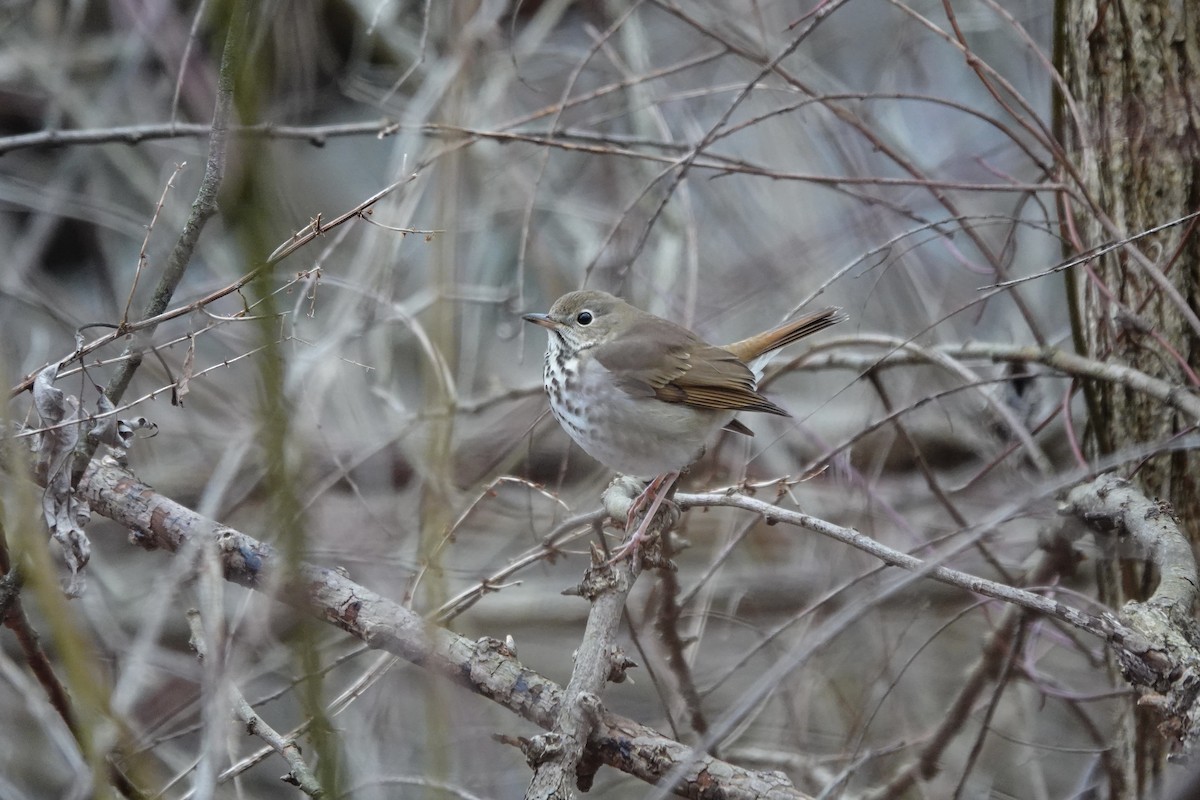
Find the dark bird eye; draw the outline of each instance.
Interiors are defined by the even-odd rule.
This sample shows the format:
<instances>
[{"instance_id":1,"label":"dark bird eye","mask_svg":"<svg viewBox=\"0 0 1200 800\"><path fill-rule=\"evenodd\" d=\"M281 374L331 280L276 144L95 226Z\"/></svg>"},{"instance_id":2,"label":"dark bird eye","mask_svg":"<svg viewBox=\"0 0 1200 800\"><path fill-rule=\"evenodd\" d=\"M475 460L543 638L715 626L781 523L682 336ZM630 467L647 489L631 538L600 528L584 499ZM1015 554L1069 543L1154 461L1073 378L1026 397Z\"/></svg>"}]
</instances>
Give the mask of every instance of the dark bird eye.
<instances>
[{"instance_id":1,"label":"dark bird eye","mask_svg":"<svg viewBox=\"0 0 1200 800\"><path fill-rule=\"evenodd\" d=\"M579 325L586 326L590 324L593 321L594 317L592 312L588 310L583 310L577 315L576 320Z\"/></svg>"}]
</instances>

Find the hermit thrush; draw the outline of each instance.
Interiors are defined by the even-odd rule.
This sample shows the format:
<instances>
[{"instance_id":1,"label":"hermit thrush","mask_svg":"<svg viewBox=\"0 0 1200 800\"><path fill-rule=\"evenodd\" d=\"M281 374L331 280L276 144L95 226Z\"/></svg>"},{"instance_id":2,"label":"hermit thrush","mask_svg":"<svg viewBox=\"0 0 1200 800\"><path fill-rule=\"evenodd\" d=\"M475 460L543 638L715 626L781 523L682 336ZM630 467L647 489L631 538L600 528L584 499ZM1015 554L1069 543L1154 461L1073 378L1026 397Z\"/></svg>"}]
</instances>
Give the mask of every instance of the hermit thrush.
<instances>
[{"instance_id":1,"label":"hermit thrush","mask_svg":"<svg viewBox=\"0 0 1200 800\"><path fill-rule=\"evenodd\" d=\"M756 387L764 357L775 350L846 319L838 308L826 308L730 345L712 346L681 326L641 310L606 292L585 289L560 296L547 314L526 314L523 318L550 331L543 376L553 415L575 442L604 465L625 475L654 480L637 505L656 495L642 525L623 551L634 550L679 472L701 456L709 439L721 428L752 436L751 431L733 418L738 411L756 411L788 416L787 412L757 392Z\"/></svg>"}]
</instances>

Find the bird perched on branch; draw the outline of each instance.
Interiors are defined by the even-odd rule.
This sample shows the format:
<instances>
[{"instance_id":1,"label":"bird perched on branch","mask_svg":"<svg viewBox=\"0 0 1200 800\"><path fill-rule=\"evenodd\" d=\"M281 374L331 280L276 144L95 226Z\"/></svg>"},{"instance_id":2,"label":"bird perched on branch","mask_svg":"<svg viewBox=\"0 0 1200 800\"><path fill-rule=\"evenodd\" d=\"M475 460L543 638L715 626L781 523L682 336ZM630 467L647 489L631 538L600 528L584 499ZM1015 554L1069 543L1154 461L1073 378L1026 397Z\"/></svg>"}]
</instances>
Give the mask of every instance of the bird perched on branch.
<instances>
[{"instance_id":1,"label":"bird perched on branch","mask_svg":"<svg viewBox=\"0 0 1200 800\"><path fill-rule=\"evenodd\" d=\"M771 352L847 319L838 307L825 308L730 345L713 346L682 326L639 309L605 291L585 290L562 295L546 314L528 313L522 318L549 331L543 376L553 415L568 434L588 454L616 472L652 481L627 516L627 534L640 510L651 504L640 525L613 559L635 554L657 510L684 468L699 459L712 436L721 428L752 436L751 431L734 418L742 410L789 416L787 412L756 391L762 367Z\"/></svg>"}]
</instances>

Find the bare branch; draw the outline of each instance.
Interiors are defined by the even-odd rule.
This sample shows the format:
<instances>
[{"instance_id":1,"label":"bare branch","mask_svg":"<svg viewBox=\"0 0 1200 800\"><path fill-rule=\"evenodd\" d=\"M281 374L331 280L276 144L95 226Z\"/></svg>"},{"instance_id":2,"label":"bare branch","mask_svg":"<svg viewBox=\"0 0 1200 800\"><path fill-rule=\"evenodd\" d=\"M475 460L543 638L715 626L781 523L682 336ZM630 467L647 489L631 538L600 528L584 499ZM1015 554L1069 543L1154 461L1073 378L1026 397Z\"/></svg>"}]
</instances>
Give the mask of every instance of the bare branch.
<instances>
[{"instance_id":1,"label":"bare branch","mask_svg":"<svg viewBox=\"0 0 1200 800\"><path fill-rule=\"evenodd\" d=\"M280 574L284 562L272 547L205 517L159 494L121 467L104 462L90 467L78 491L102 514L131 529L138 545L174 552L195 536L217 548L226 580L257 590L278 587L277 598L349 633L377 649L386 650L493 701L548 730L554 725L564 702L564 689L516 661L501 642L487 638L474 641L429 623L410 610L346 578L337 571L300 563L291 575ZM678 743L635 721L604 711L588 743L589 751L606 764L654 784L680 767L686 771L676 790L688 797L707 797L719 787L723 797L747 800L805 798L782 774L749 771Z\"/></svg>"}]
</instances>

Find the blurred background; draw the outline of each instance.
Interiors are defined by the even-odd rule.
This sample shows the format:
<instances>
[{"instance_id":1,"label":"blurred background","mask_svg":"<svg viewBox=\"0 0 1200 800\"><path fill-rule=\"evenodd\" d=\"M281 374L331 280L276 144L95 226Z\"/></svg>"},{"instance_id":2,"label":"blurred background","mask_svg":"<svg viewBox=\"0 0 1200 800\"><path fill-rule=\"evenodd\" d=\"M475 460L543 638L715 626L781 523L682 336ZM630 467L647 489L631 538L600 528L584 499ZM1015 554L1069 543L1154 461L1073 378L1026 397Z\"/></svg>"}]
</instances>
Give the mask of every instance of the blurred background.
<instances>
[{"instance_id":1,"label":"blurred background","mask_svg":"<svg viewBox=\"0 0 1200 800\"><path fill-rule=\"evenodd\" d=\"M1030 568L1054 516L1054 493L1075 474L1059 409L1072 407L1067 380L979 361L873 367L907 342L923 348L1070 342L1064 289L1056 276L1000 291L987 286L1047 270L1062 258L1049 166L1051 4L1041 0L986 2L406 2L305 0L252 4L240 48L233 122L261 127L231 132L217 213L204 228L169 307L187 307L248 275L299 230L322 225L393 187L355 219L326 230L241 289L95 354L58 385L91 408L125 346L153 347L121 401L158 426L130 450L131 469L166 495L264 541L301 541L305 556L471 636L514 637L522 663L565 685L589 606L559 593L580 580L593 531L559 524L596 508L610 474L571 444L548 415L540 378L546 335L519 318L582 286L606 289L717 342L735 341L806 309L839 304L850 320L780 355L765 391L793 417L744 416L755 438L726 437L683 479L685 492L788 477L758 495L850 527L898 548L1004 582ZM749 768L784 770L804 792L851 798L890 784L934 737L1005 608L927 581L908 581L844 545L724 510L684 515L674 588L647 571L629 603L626 649L643 668L605 696L606 705L688 743L699 740L694 717L740 720L714 751ZM77 329L141 317L184 226L204 174L222 50L236 3L18 2L0 8L0 374L8 385L74 352ZM533 735L533 725L401 662L388 669L337 631L310 626L262 595L225 586L227 649L216 670L282 732L301 724L305 665L294 644L306 629L315 641L343 789L354 797L520 797L530 775L520 752L493 735ZM215 756L200 729L202 668L187 645L186 608L197 603L188 565L129 546L125 532L96 519L86 593L68 605L75 631L47 648L84 653L124 747L137 782L160 797L188 797L201 752L225 769L262 747L230 718ZM896 796L1085 798L1102 768L1107 720L1129 700L1103 667L1100 645L1043 622L1027 628L1015 680L969 704L929 780ZM88 770L8 638L2 638L0 798L92 797ZM294 797L271 758L219 783L214 796ZM642 797L651 787L602 769L592 796ZM518 558L541 552L471 605L455 601ZM682 665L655 622L668 602L678 602ZM749 686L789 658L796 664L762 701L747 701ZM67 144L19 137L60 130L93 134ZM33 422L26 393L9 401L9 419ZM962 42L987 67L986 83L965 56ZM190 373L180 406L168 388ZM541 544L555 530L561 543L551 558ZM1066 587L1091 593L1082 573Z\"/></svg>"}]
</instances>

